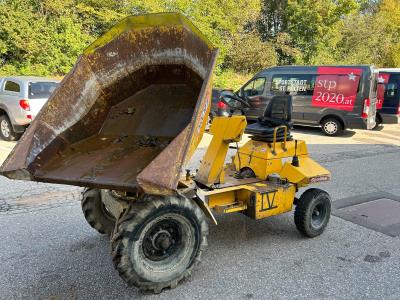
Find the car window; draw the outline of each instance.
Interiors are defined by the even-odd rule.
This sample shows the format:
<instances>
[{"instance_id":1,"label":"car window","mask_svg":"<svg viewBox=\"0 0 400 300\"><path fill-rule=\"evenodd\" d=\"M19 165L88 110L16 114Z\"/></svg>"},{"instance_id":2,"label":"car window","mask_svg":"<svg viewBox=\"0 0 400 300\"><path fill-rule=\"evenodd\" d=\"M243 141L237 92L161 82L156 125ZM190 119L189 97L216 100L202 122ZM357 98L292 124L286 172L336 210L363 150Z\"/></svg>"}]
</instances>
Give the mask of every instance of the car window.
<instances>
[{"instance_id":1,"label":"car window","mask_svg":"<svg viewBox=\"0 0 400 300\"><path fill-rule=\"evenodd\" d=\"M256 96L261 95L263 94L265 85L266 79L265 77L258 77L260 78L256 78L248 83L243 89L244 95L248 97L251 96Z\"/></svg>"},{"instance_id":2,"label":"car window","mask_svg":"<svg viewBox=\"0 0 400 300\"><path fill-rule=\"evenodd\" d=\"M397 82L390 82L386 84L385 91L385 97L394 97L397 93L398 87Z\"/></svg>"},{"instance_id":3,"label":"car window","mask_svg":"<svg viewBox=\"0 0 400 300\"><path fill-rule=\"evenodd\" d=\"M213 89L212 92L212 97L211 95L212 101L212 103L217 103L219 100L221 92L220 90Z\"/></svg>"},{"instance_id":4,"label":"car window","mask_svg":"<svg viewBox=\"0 0 400 300\"><path fill-rule=\"evenodd\" d=\"M29 98L32 99L49 98L50 96L56 88L58 84L57 82L30 82L28 88Z\"/></svg>"},{"instance_id":5,"label":"car window","mask_svg":"<svg viewBox=\"0 0 400 300\"><path fill-rule=\"evenodd\" d=\"M288 93L292 95L313 95L314 88L317 75L311 74L284 74L280 75L276 75L272 77L271 91L278 94L283 92Z\"/></svg>"},{"instance_id":6,"label":"car window","mask_svg":"<svg viewBox=\"0 0 400 300\"><path fill-rule=\"evenodd\" d=\"M11 81L6 81L4 89L5 91L18 92L19 94L20 90L20 85L18 83Z\"/></svg>"}]
</instances>

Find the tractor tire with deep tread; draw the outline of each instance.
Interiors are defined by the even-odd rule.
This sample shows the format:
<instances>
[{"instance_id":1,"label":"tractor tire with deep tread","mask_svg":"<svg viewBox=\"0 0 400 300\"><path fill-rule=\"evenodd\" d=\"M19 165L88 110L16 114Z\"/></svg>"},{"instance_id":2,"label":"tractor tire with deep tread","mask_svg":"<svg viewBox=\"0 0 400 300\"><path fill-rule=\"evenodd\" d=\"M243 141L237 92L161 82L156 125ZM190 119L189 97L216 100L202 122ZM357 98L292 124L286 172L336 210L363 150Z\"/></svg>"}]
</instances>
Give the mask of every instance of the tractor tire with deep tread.
<instances>
[{"instance_id":1,"label":"tractor tire with deep tread","mask_svg":"<svg viewBox=\"0 0 400 300\"><path fill-rule=\"evenodd\" d=\"M207 245L208 226L203 212L195 202L180 196L148 196L141 200L134 203L122 213L116 224L111 242L112 254L114 265L119 274L129 285L133 285L146 292L159 293L165 288L175 288L180 281L190 276L193 269L200 261L202 253Z\"/></svg>"},{"instance_id":2,"label":"tractor tire with deep tread","mask_svg":"<svg viewBox=\"0 0 400 300\"><path fill-rule=\"evenodd\" d=\"M331 212L331 201L330 197L328 193L322 190L314 188L312 188L305 191L297 201L295 210L294 217L295 224L300 233L308 237L315 237L323 233L329 221Z\"/></svg>"},{"instance_id":3,"label":"tractor tire with deep tread","mask_svg":"<svg viewBox=\"0 0 400 300\"><path fill-rule=\"evenodd\" d=\"M101 194L101 190L95 189L86 188L82 195L81 207L84 214L85 218L91 227L97 230L99 233L104 234L111 235L114 229L115 223L115 218L107 209L102 201Z\"/></svg>"}]
</instances>

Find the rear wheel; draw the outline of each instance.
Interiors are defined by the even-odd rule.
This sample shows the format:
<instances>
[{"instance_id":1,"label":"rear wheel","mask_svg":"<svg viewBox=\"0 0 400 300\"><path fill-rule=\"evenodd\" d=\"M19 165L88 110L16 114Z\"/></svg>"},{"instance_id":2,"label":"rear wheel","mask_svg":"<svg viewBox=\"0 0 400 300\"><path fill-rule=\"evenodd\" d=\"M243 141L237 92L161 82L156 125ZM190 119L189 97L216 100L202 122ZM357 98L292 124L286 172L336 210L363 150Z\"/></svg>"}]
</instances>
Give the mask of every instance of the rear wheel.
<instances>
[{"instance_id":1,"label":"rear wheel","mask_svg":"<svg viewBox=\"0 0 400 300\"><path fill-rule=\"evenodd\" d=\"M189 276L192 270L200 261L201 255L207 244L208 227L203 213L197 205L188 199L181 197L169 197L147 196L144 200L133 203L121 216L117 222L112 240L112 253L114 265L120 275L128 284L133 285L143 290L158 293L167 287L174 288L183 279Z\"/></svg>"},{"instance_id":2,"label":"rear wheel","mask_svg":"<svg viewBox=\"0 0 400 300\"><path fill-rule=\"evenodd\" d=\"M340 135L343 131L343 126L339 120L335 118L326 118L328 119L324 119L321 123L322 132L328 136L335 136Z\"/></svg>"},{"instance_id":3,"label":"rear wheel","mask_svg":"<svg viewBox=\"0 0 400 300\"><path fill-rule=\"evenodd\" d=\"M304 235L308 237L315 237L321 234L325 229L328 223L330 218L331 208L331 201L330 197L328 193L320 189L312 188L305 191L297 201L294 217L295 224L298 230Z\"/></svg>"},{"instance_id":4,"label":"rear wheel","mask_svg":"<svg viewBox=\"0 0 400 300\"><path fill-rule=\"evenodd\" d=\"M376 116L376 123L374 127L373 126L373 130L379 130L383 127L381 126L383 122L382 119L382 118L378 113Z\"/></svg>"},{"instance_id":5,"label":"rear wheel","mask_svg":"<svg viewBox=\"0 0 400 300\"><path fill-rule=\"evenodd\" d=\"M103 201L102 202L101 190L97 189L92 189L88 188L84 190L81 205L85 218L91 227L95 229L100 233L110 235L113 231L115 224L115 218L112 214L107 208Z\"/></svg>"},{"instance_id":6,"label":"rear wheel","mask_svg":"<svg viewBox=\"0 0 400 300\"><path fill-rule=\"evenodd\" d=\"M3 140L10 141L14 141L18 139L20 135L15 132L14 131L11 123L8 117L9 116L3 115L1 116L0 117L0 135Z\"/></svg>"}]
</instances>

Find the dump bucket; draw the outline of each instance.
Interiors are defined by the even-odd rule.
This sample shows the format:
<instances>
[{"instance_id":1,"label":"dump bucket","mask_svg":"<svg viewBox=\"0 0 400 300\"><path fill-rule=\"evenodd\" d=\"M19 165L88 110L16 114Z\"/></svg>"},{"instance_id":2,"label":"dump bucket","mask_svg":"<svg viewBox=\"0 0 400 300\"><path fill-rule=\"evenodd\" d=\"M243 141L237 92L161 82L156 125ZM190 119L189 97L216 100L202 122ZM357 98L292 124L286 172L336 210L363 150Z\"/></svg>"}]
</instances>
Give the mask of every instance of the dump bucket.
<instances>
[{"instance_id":1,"label":"dump bucket","mask_svg":"<svg viewBox=\"0 0 400 300\"><path fill-rule=\"evenodd\" d=\"M211 78L216 59L217 51L190 21L178 13L135 16L126 18L97 40L79 57L72 71L65 77L2 166L0 172L8 178L131 191L139 189L152 194L173 194L176 190L183 165L189 160L202 137L210 108Z\"/></svg>"}]
</instances>

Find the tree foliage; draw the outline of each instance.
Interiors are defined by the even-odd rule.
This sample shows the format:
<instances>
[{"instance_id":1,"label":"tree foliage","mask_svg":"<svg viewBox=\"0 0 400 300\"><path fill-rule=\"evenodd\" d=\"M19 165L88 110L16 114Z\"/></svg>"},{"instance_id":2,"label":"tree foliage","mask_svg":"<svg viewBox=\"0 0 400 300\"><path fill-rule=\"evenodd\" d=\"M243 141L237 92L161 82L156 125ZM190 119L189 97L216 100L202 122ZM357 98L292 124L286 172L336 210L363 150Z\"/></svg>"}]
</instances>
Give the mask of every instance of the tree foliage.
<instances>
[{"instance_id":1,"label":"tree foliage","mask_svg":"<svg viewBox=\"0 0 400 300\"><path fill-rule=\"evenodd\" d=\"M379 66L400 67L400 0L216 0L77 0L1 0L0 5L0 75L9 74L43 75L62 76L70 70L80 53L94 40L125 16L151 12L178 11L190 18L194 23L220 50L220 54L216 71L216 82L221 85L245 78L263 68L278 64L375 64Z\"/></svg>"}]
</instances>

